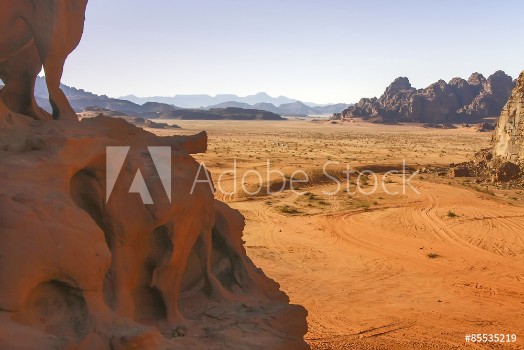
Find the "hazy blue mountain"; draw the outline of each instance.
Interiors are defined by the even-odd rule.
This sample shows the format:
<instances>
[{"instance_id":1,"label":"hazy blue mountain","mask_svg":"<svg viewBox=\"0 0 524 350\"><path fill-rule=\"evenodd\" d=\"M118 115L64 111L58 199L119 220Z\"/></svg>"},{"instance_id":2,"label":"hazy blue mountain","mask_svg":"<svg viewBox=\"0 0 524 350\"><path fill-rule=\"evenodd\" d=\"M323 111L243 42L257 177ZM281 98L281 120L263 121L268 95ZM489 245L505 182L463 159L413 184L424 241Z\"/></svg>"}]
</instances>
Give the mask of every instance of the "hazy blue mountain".
<instances>
[{"instance_id":1,"label":"hazy blue mountain","mask_svg":"<svg viewBox=\"0 0 524 350\"><path fill-rule=\"evenodd\" d=\"M207 109L218 108L242 108L247 109L252 108L252 105L245 103L233 101L227 101L229 102L218 103L220 104L213 105L206 107Z\"/></svg>"},{"instance_id":2,"label":"hazy blue mountain","mask_svg":"<svg viewBox=\"0 0 524 350\"><path fill-rule=\"evenodd\" d=\"M330 115L336 113L340 113L347 108L351 106L352 105L348 104L338 103L340 104L325 105L321 105L313 107L313 108L316 112L316 114L320 114L320 115L324 114L328 114Z\"/></svg>"},{"instance_id":3,"label":"hazy blue mountain","mask_svg":"<svg viewBox=\"0 0 524 350\"><path fill-rule=\"evenodd\" d=\"M139 97L132 95L124 96L120 98L139 104L142 104L146 102L156 102L170 104L178 106L182 108L200 108L217 105L222 103L231 102L237 102L252 105L259 103L270 103L277 105L295 102L296 100L284 96L274 97L269 96L266 92L262 92L257 94L243 97L231 94L222 94L214 96L206 95L176 95L172 97L152 96L154 97Z\"/></svg>"},{"instance_id":4,"label":"hazy blue mountain","mask_svg":"<svg viewBox=\"0 0 524 350\"><path fill-rule=\"evenodd\" d=\"M279 108L271 103L258 103L254 105L253 104L253 108L258 109L269 111L274 113L281 114Z\"/></svg>"},{"instance_id":5,"label":"hazy blue mountain","mask_svg":"<svg viewBox=\"0 0 524 350\"><path fill-rule=\"evenodd\" d=\"M283 115L304 116L317 114L316 113L316 111L311 107L310 107L299 101L296 101L296 102L284 104L280 105L279 108Z\"/></svg>"},{"instance_id":6,"label":"hazy blue mountain","mask_svg":"<svg viewBox=\"0 0 524 350\"><path fill-rule=\"evenodd\" d=\"M152 102L145 102L141 107L142 112L164 113L169 112L176 110L181 108L175 106L162 103Z\"/></svg>"},{"instance_id":7,"label":"hazy blue mountain","mask_svg":"<svg viewBox=\"0 0 524 350\"><path fill-rule=\"evenodd\" d=\"M263 110L282 115L293 116L323 115L331 115L335 113L339 113L348 107L348 104L320 105L315 107L311 107L304 103L298 101L290 103L282 104L278 107L270 103L259 103L252 105L234 101L230 101L207 107L207 109L216 108L235 108L252 109Z\"/></svg>"}]
</instances>

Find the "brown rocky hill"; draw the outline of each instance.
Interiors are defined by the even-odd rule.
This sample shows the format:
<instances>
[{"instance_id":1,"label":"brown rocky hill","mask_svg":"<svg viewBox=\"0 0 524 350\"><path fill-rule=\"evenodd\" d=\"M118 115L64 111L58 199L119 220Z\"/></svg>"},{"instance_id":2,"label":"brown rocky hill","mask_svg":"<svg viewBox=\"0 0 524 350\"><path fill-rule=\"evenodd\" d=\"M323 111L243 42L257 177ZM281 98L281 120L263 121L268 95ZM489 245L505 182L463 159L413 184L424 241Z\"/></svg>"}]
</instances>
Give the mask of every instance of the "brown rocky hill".
<instances>
[{"instance_id":1,"label":"brown rocky hill","mask_svg":"<svg viewBox=\"0 0 524 350\"><path fill-rule=\"evenodd\" d=\"M381 98L363 98L356 104L346 109L342 113L334 115L334 119L361 118L375 122L410 122L433 123L466 122L474 122L490 116L498 116L508 99L515 84L512 78L500 70L487 78L478 73L474 73L467 81L460 78L454 78L448 83L441 80L423 89L416 89L412 87L408 79L404 77L397 78L385 91Z\"/></svg>"}]
</instances>

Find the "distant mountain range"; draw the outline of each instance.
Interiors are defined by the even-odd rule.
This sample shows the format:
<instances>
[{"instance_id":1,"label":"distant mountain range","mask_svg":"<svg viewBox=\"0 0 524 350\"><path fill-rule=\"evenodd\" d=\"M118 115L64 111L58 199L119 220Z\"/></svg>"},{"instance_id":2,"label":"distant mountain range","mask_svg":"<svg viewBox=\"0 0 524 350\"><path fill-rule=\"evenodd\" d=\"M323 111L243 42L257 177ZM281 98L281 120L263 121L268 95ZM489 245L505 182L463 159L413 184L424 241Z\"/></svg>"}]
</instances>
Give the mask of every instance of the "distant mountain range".
<instances>
[{"instance_id":1,"label":"distant mountain range","mask_svg":"<svg viewBox=\"0 0 524 350\"><path fill-rule=\"evenodd\" d=\"M208 108L228 108L232 107L239 108L263 110L286 116L300 116L323 115L331 115L335 113L339 113L351 105L346 104L338 104L323 106L311 106L303 102L297 101L281 104L278 107L271 103L265 102L260 102L253 105L236 101L228 101L218 104L209 106Z\"/></svg>"},{"instance_id":2,"label":"distant mountain range","mask_svg":"<svg viewBox=\"0 0 524 350\"><path fill-rule=\"evenodd\" d=\"M141 105L130 101L119 99L110 98L104 95L100 96L83 90L67 86L62 84L61 87L74 109L78 112L88 111L96 113L100 112L110 116L133 117L152 119L173 119L196 120L221 120L225 119L236 120L284 120L280 115L264 110L232 108L200 109L184 109L169 104L156 102L147 102ZM44 78L38 77L35 88L35 94L38 104L47 111L51 111L51 107L48 99L48 91Z\"/></svg>"},{"instance_id":3,"label":"distant mountain range","mask_svg":"<svg viewBox=\"0 0 524 350\"><path fill-rule=\"evenodd\" d=\"M243 97L231 94L221 94L216 96L204 95L176 95L172 97L163 97L159 96L149 97L139 97L132 95L128 95L119 98L139 104L143 104L147 102L155 102L169 104L177 106L181 108L204 108L227 102L237 102L252 105L263 102L278 105L295 102L296 100L282 96L278 97L271 97L266 93L262 92L257 94Z\"/></svg>"},{"instance_id":4,"label":"distant mountain range","mask_svg":"<svg viewBox=\"0 0 524 350\"><path fill-rule=\"evenodd\" d=\"M182 109L203 110L232 108L239 109L260 110L286 116L303 116L339 113L351 105L345 104L321 105L313 103L305 103L282 96L274 98L264 92L244 97L228 94L218 95L213 97L208 95L179 95L172 97L154 97L142 98L131 95L118 98L111 98L105 95L99 95L62 84L61 87L73 107L78 113L87 107L99 107L105 110L118 111L130 115L138 115L152 119L156 115ZM47 110L52 109L47 98L48 94L44 77L37 77L35 89L35 95L40 106ZM154 106L154 110L150 109Z\"/></svg>"},{"instance_id":5,"label":"distant mountain range","mask_svg":"<svg viewBox=\"0 0 524 350\"><path fill-rule=\"evenodd\" d=\"M349 106L348 104L340 104L324 105L313 103L303 102L283 96L273 97L264 92L261 92L256 94L243 97L231 94L223 94L215 96L205 95L176 95L172 97L139 97L132 95L123 96L119 98L139 104L143 104L147 102L154 102L168 104L180 107L193 109L198 108L202 109L221 108L231 108L256 109L268 111L282 115L301 116L339 113Z\"/></svg>"}]
</instances>

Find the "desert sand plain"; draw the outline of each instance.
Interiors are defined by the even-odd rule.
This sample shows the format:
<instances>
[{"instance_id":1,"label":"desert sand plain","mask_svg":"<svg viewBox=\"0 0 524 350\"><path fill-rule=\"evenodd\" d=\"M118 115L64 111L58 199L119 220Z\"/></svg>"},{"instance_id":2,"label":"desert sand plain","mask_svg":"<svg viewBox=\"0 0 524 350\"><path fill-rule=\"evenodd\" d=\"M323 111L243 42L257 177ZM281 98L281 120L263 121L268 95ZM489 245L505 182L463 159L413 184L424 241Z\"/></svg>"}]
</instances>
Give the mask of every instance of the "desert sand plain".
<instances>
[{"instance_id":1,"label":"desert sand plain","mask_svg":"<svg viewBox=\"0 0 524 350\"><path fill-rule=\"evenodd\" d=\"M402 168L403 159L413 169L443 166L473 159L476 151L490 146L491 135L464 128L445 130L425 129L418 125L378 125L361 122L335 124L300 120L278 121L178 121L166 121L183 127L175 130L149 130L158 134L190 134L206 130L209 136L209 152L196 156L211 172L215 182L223 171L232 169L236 158L238 170L237 187L241 186L242 174L252 169L266 175L267 160L271 160L271 170L280 170L289 176L296 170L305 170L310 179L309 184L300 184L302 196L288 189L274 195L246 195L240 190L234 195L216 194L246 216L245 239L249 257L270 277L278 281L293 303L303 305L308 311L309 332L305 338L313 349L477 349L486 348L515 349L524 347L524 189L503 189L476 183L474 179L450 177L433 173L418 173L411 182L419 194L409 188L402 194L402 177L396 173L385 176L388 192L400 192L397 196L386 193L380 184L373 195L351 194L343 189L335 195L324 195L338 189L336 182L321 175L326 161L340 162L327 167L330 174L340 173L347 166L380 172ZM465 335L471 333L517 334L517 344L466 344ZM230 173L221 177L222 189L231 190L235 181ZM245 179L248 190L256 189L259 179L253 174ZM361 178L364 192L372 191L374 181L371 175L366 182ZM279 187L279 175L273 172L269 184ZM356 179L351 176L349 190L354 192Z\"/></svg>"}]
</instances>

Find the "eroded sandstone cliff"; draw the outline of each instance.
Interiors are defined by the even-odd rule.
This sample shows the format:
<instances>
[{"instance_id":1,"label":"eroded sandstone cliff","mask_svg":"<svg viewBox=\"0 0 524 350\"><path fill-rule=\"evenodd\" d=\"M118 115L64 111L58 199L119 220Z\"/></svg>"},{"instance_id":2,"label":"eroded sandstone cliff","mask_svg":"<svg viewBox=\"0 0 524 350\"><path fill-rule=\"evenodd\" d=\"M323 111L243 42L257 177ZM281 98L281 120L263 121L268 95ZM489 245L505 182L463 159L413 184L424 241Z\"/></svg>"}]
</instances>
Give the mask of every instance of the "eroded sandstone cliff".
<instances>
[{"instance_id":1,"label":"eroded sandstone cliff","mask_svg":"<svg viewBox=\"0 0 524 350\"><path fill-rule=\"evenodd\" d=\"M305 312L301 307L288 305L288 300L275 283L258 270L246 255L241 237L244 224L242 215L214 199L212 189L204 182L198 183L192 192L195 177L206 181L205 172L199 172L199 165L189 153L205 151L206 136L159 138L121 120L103 117L74 121L35 121L8 111L0 105L0 349L67 349L71 346L81 349L169 349L247 348L250 344L273 349L306 348L301 338L306 331ZM112 193L106 203L106 146L132 146ZM172 150L172 202L168 199L160 177L148 151L150 146L169 146ZM128 193L138 169L143 174L155 205L145 205L138 194Z\"/></svg>"},{"instance_id":2,"label":"eroded sandstone cliff","mask_svg":"<svg viewBox=\"0 0 524 350\"><path fill-rule=\"evenodd\" d=\"M495 141L494 151L494 155L512 162L524 165L524 73L523 71L518 79L517 84L508 102L504 108L499 119L496 130L494 134L494 143Z\"/></svg>"},{"instance_id":3,"label":"eroded sandstone cliff","mask_svg":"<svg viewBox=\"0 0 524 350\"><path fill-rule=\"evenodd\" d=\"M307 330L305 309L291 305L277 283L267 277L247 258L242 239L244 219L240 213L216 200L206 172L191 155L206 151L207 137L205 133L186 137L158 137L121 120L101 116L80 121L70 115L72 109L56 89L50 95L56 121L36 106L33 94L35 72L43 64L58 82L52 82L52 88L58 88L63 62L77 41L78 30L66 31L68 22L80 19L82 23L71 23L82 29L85 0L39 0L15 2L0 0L0 19L5 28L14 23L18 31L0 31L0 47L12 47L8 54L0 60L0 74L6 85L0 93L0 349L18 350L93 349L308 349L302 338ZM139 173L145 181L154 204L145 204L139 193L129 193ZM152 146L169 150L169 177L160 171ZM127 152L116 173L108 153L108 147L126 147ZM28 37L34 32L24 27L28 22L50 40ZM108 173L116 179L113 191L108 191ZM53 53L48 57L39 55L35 50Z\"/></svg>"}]
</instances>

